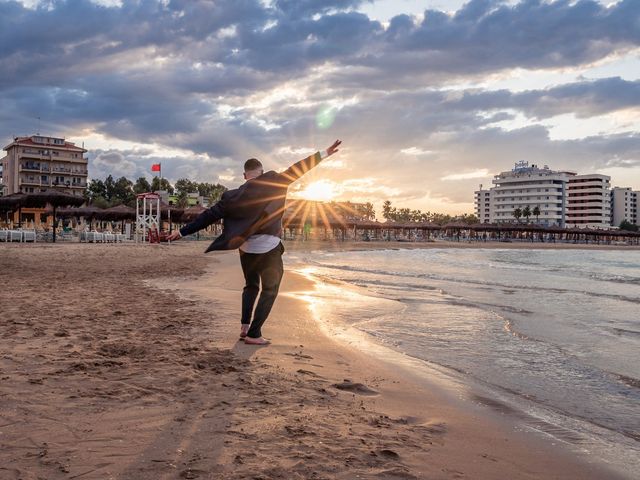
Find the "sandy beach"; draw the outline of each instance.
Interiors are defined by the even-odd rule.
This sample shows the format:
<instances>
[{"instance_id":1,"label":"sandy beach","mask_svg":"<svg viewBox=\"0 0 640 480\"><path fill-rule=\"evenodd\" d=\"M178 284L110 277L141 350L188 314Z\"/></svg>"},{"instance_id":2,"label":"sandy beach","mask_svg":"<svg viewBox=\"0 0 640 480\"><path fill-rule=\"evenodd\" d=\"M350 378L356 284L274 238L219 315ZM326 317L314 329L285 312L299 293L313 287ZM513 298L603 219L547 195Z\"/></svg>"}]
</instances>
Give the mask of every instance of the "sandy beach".
<instances>
[{"instance_id":1,"label":"sandy beach","mask_svg":"<svg viewBox=\"0 0 640 480\"><path fill-rule=\"evenodd\" d=\"M421 382L368 351L365 344L347 343L328 337L315 321L302 295L315 285L303 276L286 271L280 296L264 331L273 343L267 347L251 347L238 342L240 293L243 282L236 251L204 256L204 242L180 242L161 246L109 245L0 245L0 265L4 282L0 294L0 479L464 479L615 479L621 477L543 437L523 430L504 412L481 405L467 406L434 380ZM318 242L286 245L289 251L346 247ZM487 247L520 249L529 245L499 243ZM380 244L356 244L349 248L380 248ZM383 244L384 248L416 247L411 244Z\"/></svg>"}]
</instances>

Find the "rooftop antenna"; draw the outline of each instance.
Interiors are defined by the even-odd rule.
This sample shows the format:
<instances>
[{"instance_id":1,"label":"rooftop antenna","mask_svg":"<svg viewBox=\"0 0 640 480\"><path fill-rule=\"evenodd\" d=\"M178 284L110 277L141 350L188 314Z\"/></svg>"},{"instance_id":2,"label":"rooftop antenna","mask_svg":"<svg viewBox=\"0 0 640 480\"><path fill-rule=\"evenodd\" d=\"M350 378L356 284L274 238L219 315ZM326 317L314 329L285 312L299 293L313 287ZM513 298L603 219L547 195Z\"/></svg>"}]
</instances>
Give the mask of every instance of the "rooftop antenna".
<instances>
[{"instance_id":1,"label":"rooftop antenna","mask_svg":"<svg viewBox=\"0 0 640 480\"><path fill-rule=\"evenodd\" d=\"M41 121L41 117L39 116L37 117L38 121L38 126L36 134L39 135L40 135Z\"/></svg>"}]
</instances>

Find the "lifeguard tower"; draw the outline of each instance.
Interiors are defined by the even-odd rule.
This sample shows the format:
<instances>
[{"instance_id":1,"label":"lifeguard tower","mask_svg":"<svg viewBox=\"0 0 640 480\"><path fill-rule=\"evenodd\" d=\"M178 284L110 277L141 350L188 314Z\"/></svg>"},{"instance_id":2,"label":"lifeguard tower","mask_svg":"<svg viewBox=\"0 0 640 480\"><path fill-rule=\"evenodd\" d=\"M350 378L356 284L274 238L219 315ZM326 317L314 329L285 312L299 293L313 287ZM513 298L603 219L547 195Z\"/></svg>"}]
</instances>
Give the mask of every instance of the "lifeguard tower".
<instances>
[{"instance_id":1,"label":"lifeguard tower","mask_svg":"<svg viewBox=\"0 0 640 480\"><path fill-rule=\"evenodd\" d=\"M159 243L159 234L161 218L160 201L160 196L155 193L143 193L137 195L136 202L136 226L135 239L136 243L142 242Z\"/></svg>"}]
</instances>

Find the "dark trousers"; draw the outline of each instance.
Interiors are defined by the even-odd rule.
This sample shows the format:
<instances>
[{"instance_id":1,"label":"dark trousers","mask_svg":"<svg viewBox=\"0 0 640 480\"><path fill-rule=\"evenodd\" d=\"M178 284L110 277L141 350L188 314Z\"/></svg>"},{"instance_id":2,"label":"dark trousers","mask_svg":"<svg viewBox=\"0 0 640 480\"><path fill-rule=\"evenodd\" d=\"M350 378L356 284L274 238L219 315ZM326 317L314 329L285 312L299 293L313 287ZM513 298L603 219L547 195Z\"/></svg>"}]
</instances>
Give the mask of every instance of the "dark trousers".
<instances>
[{"instance_id":1,"label":"dark trousers","mask_svg":"<svg viewBox=\"0 0 640 480\"><path fill-rule=\"evenodd\" d=\"M282 255L285 247L280 243L275 249L262 254L253 254L240 251L240 259L245 279L245 285L242 296L242 311L241 324L251 324L248 334L249 337L258 338L262 336L261 329L269 314L276 299L283 274L283 268ZM258 301L256 306L256 298Z\"/></svg>"}]
</instances>

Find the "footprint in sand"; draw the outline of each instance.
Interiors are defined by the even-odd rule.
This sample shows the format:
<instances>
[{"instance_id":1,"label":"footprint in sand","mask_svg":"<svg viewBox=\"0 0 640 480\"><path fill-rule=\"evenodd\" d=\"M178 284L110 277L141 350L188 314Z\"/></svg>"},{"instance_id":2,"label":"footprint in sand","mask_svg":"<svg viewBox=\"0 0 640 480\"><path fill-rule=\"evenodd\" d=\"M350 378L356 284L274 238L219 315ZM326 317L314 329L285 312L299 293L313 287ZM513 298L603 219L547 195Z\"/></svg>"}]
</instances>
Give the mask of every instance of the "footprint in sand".
<instances>
[{"instance_id":1,"label":"footprint in sand","mask_svg":"<svg viewBox=\"0 0 640 480\"><path fill-rule=\"evenodd\" d=\"M334 384L333 387L341 390L351 392L355 394L363 395L368 396L378 395L380 393L372 389L361 383L352 382L352 381L345 379L342 383Z\"/></svg>"}]
</instances>

